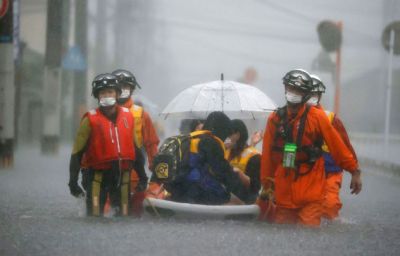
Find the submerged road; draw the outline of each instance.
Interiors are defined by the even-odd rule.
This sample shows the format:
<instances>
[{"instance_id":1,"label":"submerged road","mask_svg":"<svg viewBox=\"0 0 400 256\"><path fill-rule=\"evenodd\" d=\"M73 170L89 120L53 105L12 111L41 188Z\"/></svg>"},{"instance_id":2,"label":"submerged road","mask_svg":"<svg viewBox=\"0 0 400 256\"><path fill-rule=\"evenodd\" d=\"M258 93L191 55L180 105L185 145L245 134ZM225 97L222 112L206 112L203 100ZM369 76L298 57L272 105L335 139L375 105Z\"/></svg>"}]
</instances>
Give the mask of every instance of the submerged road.
<instances>
[{"instance_id":1,"label":"submerged road","mask_svg":"<svg viewBox=\"0 0 400 256\"><path fill-rule=\"evenodd\" d=\"M323 225L318 229L311 229L293 226L279 225L272 225L255 221L154 219L148 216L141 219L123 218L92 218L82 217L82 205L69 194L67 184L70 147L63 147L58 157L47 157L41 156L38 149L21 149L16 154L15 166L13 170L0 170L0 255L183 255L197 255L201 256L218 255L399 255L400 245L400 176L389 174L368 166L363 166L363 192L358 196L350 195L349 184L349 174L345 175L342 193L344 204L341 218L333 223Z\"/></svg>"}]
</instances>

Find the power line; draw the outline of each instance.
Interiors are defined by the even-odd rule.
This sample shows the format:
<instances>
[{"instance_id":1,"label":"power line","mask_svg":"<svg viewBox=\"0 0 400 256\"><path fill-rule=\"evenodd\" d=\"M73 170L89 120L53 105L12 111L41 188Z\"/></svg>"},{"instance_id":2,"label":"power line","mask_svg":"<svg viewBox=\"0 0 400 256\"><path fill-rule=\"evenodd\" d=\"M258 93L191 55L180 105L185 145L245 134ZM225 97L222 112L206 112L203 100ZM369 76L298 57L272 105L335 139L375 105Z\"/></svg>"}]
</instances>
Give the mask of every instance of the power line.
<instances>
[{"instance_id":1,"label":"power line","mask_svg":"<svg viewBox=\"0 0 400 256\"><path fill-rule=\"evenodd\" d=\"M268 5L268 7L270 7L288 16L294 17L300 19L298 20L309 22L307 23L317 24L322 21L303 14L294 10L297 10L295 9L288 8L278 4L276 4L276 2L268 0L257 0L257 2L264 5ZM362 32L358 30L353 29L350 27L346 27L347 30L353 33L355 33L375 41L377 39L372 36L368 34Z\"/></svg>"}]
</instances>

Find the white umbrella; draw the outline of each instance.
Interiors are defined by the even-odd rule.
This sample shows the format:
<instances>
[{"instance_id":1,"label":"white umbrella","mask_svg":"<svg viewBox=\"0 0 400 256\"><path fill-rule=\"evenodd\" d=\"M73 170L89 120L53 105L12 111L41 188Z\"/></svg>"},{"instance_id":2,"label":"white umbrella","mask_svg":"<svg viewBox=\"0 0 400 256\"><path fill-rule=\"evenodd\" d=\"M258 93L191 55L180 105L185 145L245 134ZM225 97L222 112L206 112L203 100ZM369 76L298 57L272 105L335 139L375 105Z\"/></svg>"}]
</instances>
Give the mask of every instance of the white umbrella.
<instances>
[{"instance_id":1,"label":"white umbrella","mask_svg":"<svg viewBox=\"0 0 400 256\"><path fill-rule=\"evenodd\" d=\"M191 86L180 93L169 103L161 113L165 118L172 116L186 118L206 118L209 113L215 111L221 111L225 113L231 118L249 119L262 118L275 109L276 105L271 99L260 90L253 86L232 81L220 80Z\"/></svg>"}]
</instances>

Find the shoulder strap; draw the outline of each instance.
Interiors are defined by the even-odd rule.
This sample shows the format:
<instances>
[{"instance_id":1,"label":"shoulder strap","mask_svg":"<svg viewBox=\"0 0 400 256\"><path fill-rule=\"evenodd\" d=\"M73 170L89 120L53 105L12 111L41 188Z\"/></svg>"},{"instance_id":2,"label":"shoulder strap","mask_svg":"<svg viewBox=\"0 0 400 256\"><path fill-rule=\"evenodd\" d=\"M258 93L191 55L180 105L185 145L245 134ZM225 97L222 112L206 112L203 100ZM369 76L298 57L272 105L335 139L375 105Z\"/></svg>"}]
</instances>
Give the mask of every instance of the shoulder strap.
<instances>
[{"instance_id":1,"label":"shoulder strap","mask_svg":"<svg viewBox=\"0 0 400 256\"><path fill-rule=\"evenodd\" d=\"M301 146L302 139L304 132L307 115L310 109L310 107L311 106L307 105L305 110L300 120L299 129L297 135L296 144L299 149Z\"/></svg>"},{"instance_id":2,"label":"shoulder strap","mask_svg":"<svg viewBox=\"0 0 400 256\"><path fill-rule=\"evenodd\" d=\"M278 151L282 151L284 147L278 146L278 139L282 137L285 141L288 139L287 134L289 133L288 131L287 112L287 107L285 104L285 106L278 108L275 112L278 118L278 119L274 124L276 127L276 129L273 141L273 150Z\"/></svg>"},{"instance_id":3,"label":"shoulder strap","mask_svg":"<svg viewBox=\"0 0 400 256\"><path fill-rule=\"evenodd\" d=\"M208 134L211 135L211 132L207 130L197 130L199 131L195 131L190 133L190 137L195 138L193 137L197 137L204 134Z\"/></svg>"},{"instance_id":4,"label":"shoulder strap","mask_svg":"<svg viewBox=\"0 0 400 256\"><path fill-rule=\"evenodd\" d=\"M286 105L282 107L281 107L276 110L277 114L280 118L281 119L282 119L287 115L287 111L285 110L287 110L287 106Z\"/></svg>"}]
</instances>

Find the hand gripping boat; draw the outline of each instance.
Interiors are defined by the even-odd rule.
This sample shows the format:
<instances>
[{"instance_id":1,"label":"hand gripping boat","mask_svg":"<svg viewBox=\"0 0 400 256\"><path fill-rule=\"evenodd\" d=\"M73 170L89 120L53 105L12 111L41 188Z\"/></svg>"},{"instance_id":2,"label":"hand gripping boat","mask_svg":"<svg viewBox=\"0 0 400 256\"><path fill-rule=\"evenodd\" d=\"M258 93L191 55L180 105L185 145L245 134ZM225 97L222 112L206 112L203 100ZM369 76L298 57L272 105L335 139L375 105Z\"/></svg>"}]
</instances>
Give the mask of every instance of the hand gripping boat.
<instances>
[{"instance_id":1,"label":"hand gripping boat","mask_svg":"<svg viewBox=\"0 0 400 256\"><path fill-rule=\"evenodd\" d=\"M165 190L157 184L151 184L147 192L147 195L143 203L146 214L159 217L194 218L217 219L236 219L245 220L258 219L260 208L256 205L208 205L184 203L175 202L165 199L167 195Z\"/></svg>"}]
</instances>

